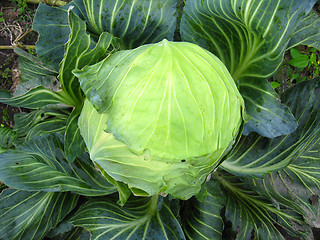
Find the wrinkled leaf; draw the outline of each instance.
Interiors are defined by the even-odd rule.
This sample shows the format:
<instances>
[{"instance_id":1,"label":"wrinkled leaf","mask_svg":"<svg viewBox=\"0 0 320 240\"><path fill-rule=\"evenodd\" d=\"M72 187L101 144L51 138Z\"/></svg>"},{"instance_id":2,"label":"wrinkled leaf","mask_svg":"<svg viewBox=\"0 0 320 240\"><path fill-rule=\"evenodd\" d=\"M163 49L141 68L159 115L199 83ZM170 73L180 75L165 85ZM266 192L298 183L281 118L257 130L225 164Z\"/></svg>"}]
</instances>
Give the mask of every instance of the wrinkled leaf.
<instances>
[{"instance_id":1,"label":"wrinkled leaf","mask_svg":"<svg viewBox=\"0 0 320 240\"><path fill-rule=\"evenodd\" d=\"M240 175L261 176L269 172L280 170L296 159L308 149L312 145L320 130L320 90L319 86L320 78L304 82L303 82L289 89L282 97L282 102L286 103L293 113L298 122L298 127L294 132L286 136L271 139L262 137L256 134L251 134L242 138L237 146L226 161L222 163L222 167L236 175Z\"/></svg>"},{"instance_id":2,"label":"wrinkled leaf","mask_svg":"<svg viewBox=\"0 0 320 240\"><path fill-rule=\"evenodd\" d=\"M216 172L214 175L220 183L224 192L226 197L225 206L225 218L233 224L231 228L237 239L241 240L260 239L284 240L284 238L276 226L276 223L287 231L290 235L300 237L303 239L308 239L312 234L311 228L304 222L302 216L292 211L288 211L284 209L279 210L274 204L272 200L267 197L262 196L250 188L243 182L236 177L224 172Z\"/></svg>"},{"instance_id":3,"label":"wrinkled leaf","mask_svg":"<svg viewBox=\"0 0 320 240\"><path fill-rule=\"evenodd\" d=\"M124 207L119 206L116 202L108 199L90 200L78 210L70 220L70 222L76 226L80 226L90 231L92 235L92 240L97 239L103 240L118 239L136 239L147 240L151 239L164 240L183 240L185 237L179 224L169 207L168 202L161 197L154 196L150 198L134 198L128 201Z\"/></svg>"},{"instance_id":4,"label":"wrinkled leaf","mask_svg":"<svg viewBox=\"0 0 320 240\"><path fill-rule=\"evenodd\" d=\"M95 169L87 155L83 155L72 163L66 161L63 151L63 144L57 135L45 135L40 137L36 137L12 150L8 150L0 154L0 180L9 186L24 190L53 191L57 192L64 191L71 191L82 195L93 196L107 195L115 192L116 188L112 185Z\"/></svg>"},{"instance_id":5,"label":"wrinkled leaf","mask_svg":"<svg viewBox=\"0 0 320 240\"><path fill-rule=\"evenodd\" d=\"M57 79L58 72L57 72L41 63L39 59L23 50L15 47L15 51L19 56L19 62L20 79L23 81L18 86L14 93L14 96L18 96L21 95L27 91L38 86L42 86L52 91L58 91L60 85Z\"/></svg>"},{"instance_id":6,"label":"wrinkled leaf","mask_svg":"<svg viewBox=\"0 0 320 240\"><path fill-rule=\"evenodd\" d=\"M12 240L23 239L38 240L43 238L48 233L50 229L54 227L75 207L78 197L79 196L68 193L52 193L40 192L24 191L12 189L5 189L0 196L0 220L1 224L0 229L0 239Z\"/></svg>"}]
</instances>

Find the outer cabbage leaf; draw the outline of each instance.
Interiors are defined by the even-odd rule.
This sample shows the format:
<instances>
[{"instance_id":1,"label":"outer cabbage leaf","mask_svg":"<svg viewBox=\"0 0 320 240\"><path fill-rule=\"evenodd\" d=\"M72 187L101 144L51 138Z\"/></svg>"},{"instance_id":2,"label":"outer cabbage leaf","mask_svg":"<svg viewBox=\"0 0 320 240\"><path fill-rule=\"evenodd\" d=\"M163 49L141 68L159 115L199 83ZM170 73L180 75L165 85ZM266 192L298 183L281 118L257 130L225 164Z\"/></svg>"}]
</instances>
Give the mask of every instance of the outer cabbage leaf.
<instances>
[{"instance_id":1,"label":"outer cabbage leaf","mask_svg":"<svg viewBox=\"0 0 320 240\"><path fill-rule=\"evenodd\" d=\"M44 4L40 4L35 16L33 24L33 29L39 32L40 37L36 45L39 58L52 67L57 70L64 54L64 44L68 41L70 30L68 23L68 15L67 10L71 5L73 8L73 12L82 19L86 21L87 27L87 31L93 39L97 40L100 35L104 32L110 33L115 37L119 38L119 42L123 49L133 48L143 44L157 42L165 38L172 40L176 24L176 0L143 1L131 0L113 0L109 1L93 0L75 0L70 3L60 8L50 7Z\"/></svg>"},{"instance_id":2,"label":"outer cabbage leaf","mask_svg":"<svg viewBox=\"0 0 320 240\"><path fill-rule=\"evenodd\" d=\"M232 223L231 229L228 230L235 235L232 239L243 240L257 239L270 240L283 240L285 239L276 226L279 225L291 236L300 237L299 239L311 239L312 234L311 227L306 224L303 220L303 217L290 209L283 208L279 209L271 198L261 195L254 191L254 189L236 177L223 171L218 171L213 174L218 181L215 181L211 184L220 184L226 198L225 204L225 214L226 220Z\"/></svg>"},{"instance_id":3,"label":"outer cabbage leaf","mask_svg":"<svg viewBox=\"0 0 320 240\"><path fill-rule=\"evenodd\" d=\"M24 190L35 191L62 192L71 191L78 194L88 196L97 196L106 195L116 192L115 187L108 182L101 174L97 172L87 154L84 154L72 163L66 161L63 150L63 143L58 135L52 134L34 138L20 145L15 149L10 149L0 154L0 180L8 185L8 186Z\"/></svg>"},{"instance_id":4,"label":"outer cabbage leaf","mask_svg":"<svg viewBox=\"0 0 320 240\"><path fill-rule=\"evenodd\" d=\"M185 203L185 207L183 213L183 225L186 236L191 240L203 240L208 239L221 240L224 227L224 223L221 214L223 207L225 206L226 198L224 194L221 189L219 182L215 179L211 179L210 181L206 182L205 186L206 196L205 200L203 202L197 201L196 197L191 198L190 200Z\"/></svg>"},{"instance_id":5,"label":"outer cabbage leaf","mask_svg":"<svg viewBox=\"0 0 320 240\"><path fill-rule=\"evenodd\" d=\"M295 31L287 47L287 48L291 48L301 44L311 46L320 49L320 14L314 10L311 10L308 14L299 24L295 30Z\"/></svg>"},{"instance_id":6,"label":"outer cabbage leaf","mask_svg":"<svg viewBox=\"0 0 320 240\"><path fill-rule=\"evenodd\" d=\"M308 149L317 140L320 129L320 97L319 90L320 78L301 83L289 89L282 97L282 101L288 105L298 121L298 128L292 133L288 135L271 139L262 137L256 134L251 134L242 138L237 146L222 164L222 167L236 175L262 176L267 173L280 170L285 167L296 159Z\"/></svg>"},{"instance_id":7,"label":"outer cabbage leaf","mask_svg":"<svg viewBox=\"0 0 320 240\"><path fill-rule=\"evenodd\" d=\"M71 223L89 230L92 235L92 239L98 240L123 239L136 239L147 240L151 239L164 240L185 240L185 237L179 223L173 214L170 208L170 202L167 200L157 196L154 196L150 198L133 198L128 201L124 207L120 207L116 202L110 199L92 199L80 208L70 220Z\"/></svg>"},{"instance_id":8,"label":"outer cabbage leaf","mask_svg":"<svg viewBox=\"0 0 320 240\"><path fill-rule=\"evenodd\" d=\"M25 191L13 189L6 189L1 193L0 198L1 203L0 208L0 220L1 224L0 229L0 239L12 240L23 239L38 240L43 239L50 230L52 228L56 227L59 222L68 214L73 210L76 205L78 199L78 195L67 193L36 192L30 191Z\"/></svg>"},{"instance_id":9,"label":"outer cabbage leaf","mask_svg":"<svg viewBox=\"0 0 320 240\"><path fill-rule=\"evenodd\" d=\"M205 0L203 1L187 1L184 12L181 24L181 30L182 40L196 43L217 55L225 64L236 81L241 80L245 81L245 77L267 78L275 71L282 61L285 49L297 25L311 9L317 0L308 0L304 1L298 0L277 1L269 0L230 0L226 1L216 0Z\"/></svg>"}]
</instances>

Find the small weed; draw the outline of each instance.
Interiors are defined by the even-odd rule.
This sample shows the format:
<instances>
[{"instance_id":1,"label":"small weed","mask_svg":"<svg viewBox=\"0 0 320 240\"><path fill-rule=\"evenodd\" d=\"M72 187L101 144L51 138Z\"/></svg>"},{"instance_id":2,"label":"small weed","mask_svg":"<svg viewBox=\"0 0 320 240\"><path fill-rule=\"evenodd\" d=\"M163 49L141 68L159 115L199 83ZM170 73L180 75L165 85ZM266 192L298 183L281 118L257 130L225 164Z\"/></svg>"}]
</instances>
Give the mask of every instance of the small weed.
<instances>
[{"instance_id":1,"label":"small weed","mask_svg":"<svg viewBox=\"0 0 320 240\"><path fill-rule=\"evenodd\" d=\"M300 47L292 48L286 55L287 59L280 68L277 73L270 81L271 86L276 89L280 94L287 88L293 85L319 76L320 70L320 52L316 49L312 47L302 46L298 46Z\"/></svg>"},{"instance_id":2,"label":"small weed","mask_svg":"<svg viewBox=\"0 0 320 240\"><path fill-rule=\"evenodd\" d=\"M25 11L27 7L27 3L23 0L12 0L17 6L14 10L16 11L18 6L19 9L19 15L22 15Z\"/></svg>"},{"instance_id":3,"label":"small weed","mask_svg":"<svg viewBox=\"0 0 320 240\"><path fill-rule=\"evenodd\" d=\"M8 106L6 106L6 107L3 111L2 115L2 119L1 119L3 123L8 123L10 116L9 115Z\"/></svg>"},{"instance_id":4,"label":"small weed","mask_svg":"<svg viewBox=\"0 0 320 240\"><path fill-rule=\"evenodd\" d=\"M5 20L3 16L4 16L4 13L2 12L0 12L0 22L3 22Z\"/></svg>"},{"instance_id":5,"label":"small weed","mask_svg":"<svg viewBox=\"0 0 320 240\"><path fill-rule=\"evenodd\" d=\"M9 68L5 68L3 71L2 73L1 71L1 74L2 78L7 79L10 77L11 77L11 70Z\"/></svg>"},{"instance_id":6,"label":"small weed","mask_svg":"<svg viewBox=\"0 0 320 240\"><path fill-rule=\"evenodd\" d=\"M319 55L319 54L315 48L311 47L312 48L307 48L304 50L300 50L297 48L291 48L290 52L292 59L287 63L291 66L297 68L292 70L293 71L288 70L288 76L297 83L311 79L319 75L320 66Z\"/></svg>"}]
</instances>

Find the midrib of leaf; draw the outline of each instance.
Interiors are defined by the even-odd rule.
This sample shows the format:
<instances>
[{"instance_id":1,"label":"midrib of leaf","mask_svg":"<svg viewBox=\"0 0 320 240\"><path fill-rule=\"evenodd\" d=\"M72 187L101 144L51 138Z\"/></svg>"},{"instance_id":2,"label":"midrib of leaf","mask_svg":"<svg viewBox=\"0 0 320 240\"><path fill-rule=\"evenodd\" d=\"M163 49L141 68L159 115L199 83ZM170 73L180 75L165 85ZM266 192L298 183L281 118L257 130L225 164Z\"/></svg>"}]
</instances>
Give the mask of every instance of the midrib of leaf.
<instances>
[{"instance_id":1,"label":"midrib of leaf","mask_svg":"<svg viewBox=\"0 0 320 240\"><path fill-rule=\"evenodd\" d=\"M47 193L43 199L42 197L42 201L35 204L35 206L27 211L16 217L17 218L21 217L21 216L26 214L31 211L34 211L30 218L26 219L23 221L22 221L17 225L5 234L8 234L21 225L28 225L28 223L32 222L34 217L37 216L38 213L45 204L47 200L47 199L52 198L52 194L48 193ZM24 200L26 201L20 202L22 203L16 205L15 207L19 207L18 206L23 204L23 202L25 202L31 198L34 198L35 195L32 195L28 198ZM21 232L17 233L20 234L20 233ZM6 226L5 224L4 226ZM37 193L36 194L37 196ZM34 209L35 208L37 209ZM25 223L27 224L24 224Z\"/></svg>"},{"instance_id":2,"label":"midrib of leaf","mask_svg":"<svg viewBox=\"0 0 320 240\"><path fill-rule=\"evenodd\" d=\"M285 218L291 218L291 216L279 210L272 205L262 201L254 197L254 196L258 196L257 193L253 192L252 190L250 191L245 191L238 188L233 185L222 177L221 178L218 174L214 174L214 175L219 181L222 185L225 188L229 190L235 195L237 196L240 201L250 209L252 214L256 214L255 211L256 211L263 215L266 219L270 219L260 210L263 209L267 212L271 212L276 214L278 216ZM251 194L254 193L255 195Z\"/></svg>"},{"instance_id":3,"label":"midrib of leaf","mask_svg":"<svg viewBox=\"0 0 320 240\"><path fill-rule=\"evenodd\" d=\"M300 167L293 164L295 163L288 165L287 168L295 174L303 184L311 193L315 194L313 190L309 187L301 177L302 176L303 176L312 181L316 184L319 189L320 189L320 181L319 179L312 176L313 175L308 174L310 169L310 168L303 169ZM317 170L320 170L320 168L317 168Z\"/></svg>"}]
</instances>

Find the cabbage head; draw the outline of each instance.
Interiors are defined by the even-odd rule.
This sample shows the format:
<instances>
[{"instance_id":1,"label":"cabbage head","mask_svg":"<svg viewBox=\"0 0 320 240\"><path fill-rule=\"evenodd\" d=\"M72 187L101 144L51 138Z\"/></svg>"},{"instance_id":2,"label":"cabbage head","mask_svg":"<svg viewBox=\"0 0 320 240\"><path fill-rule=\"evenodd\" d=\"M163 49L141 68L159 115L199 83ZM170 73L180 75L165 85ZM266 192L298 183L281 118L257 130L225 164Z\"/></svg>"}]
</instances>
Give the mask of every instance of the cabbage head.
<instances>
[{"instance_id":1,"label":"cabbage head","mask_svg":"<svg viewBox=\"0 0 320 240\"><path fill-rule=\"evenodd\" d=\"M208 51L194 44L185 42L171 42L163 39L160 43L144 45L135 49L116 52L97 64L73 72L79 79L82 88L87 97L79 121L80 130L92 159L105 175L113 179L127 184L135 195L152 195L160 193L169 194L182 199L187 199L198 192L208 176L217 166L233 144L239 133L243 120L244 102L233 79L224 65L218 58Z\"/></svg>"}]
</instances>

